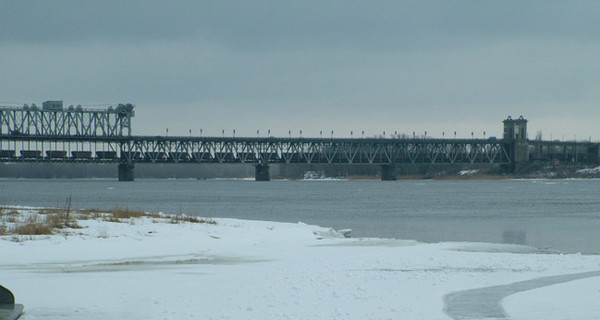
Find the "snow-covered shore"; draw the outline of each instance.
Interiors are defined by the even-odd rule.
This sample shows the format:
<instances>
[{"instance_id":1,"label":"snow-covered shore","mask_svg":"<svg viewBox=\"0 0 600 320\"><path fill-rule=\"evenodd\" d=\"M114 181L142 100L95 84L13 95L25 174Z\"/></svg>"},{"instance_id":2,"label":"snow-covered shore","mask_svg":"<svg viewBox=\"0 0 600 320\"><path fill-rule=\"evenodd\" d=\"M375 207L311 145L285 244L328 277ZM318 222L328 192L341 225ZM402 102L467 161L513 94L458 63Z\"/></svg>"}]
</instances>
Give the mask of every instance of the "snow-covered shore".
<instances>
[{"instance_id":1,"label":"snow-covered shore","mask_svg":"<svg viewBox=\"0 0 600 320\"><path fill-rule=\"evenodd\" d=\"M25 304L24 320L41 319L391 319L451 319L445 311L445 296L450 293L470 289L497 286L544 277L600 270L600 256L544 253L530 247L477 243L448 243L426 244L409 240L345 238L335 230L298 223L294 224L226 219L212 219L216 224L181 222L172 224L166 219L139 217L117 223L97 219L79 220L81 228L71 230L71 235L27 236L0 236L0 284L12 289L18 303ZM596 319L600 311L600 277L594 276L512 294L500 301L509 319Z\"/></svg>"}]
</instances>

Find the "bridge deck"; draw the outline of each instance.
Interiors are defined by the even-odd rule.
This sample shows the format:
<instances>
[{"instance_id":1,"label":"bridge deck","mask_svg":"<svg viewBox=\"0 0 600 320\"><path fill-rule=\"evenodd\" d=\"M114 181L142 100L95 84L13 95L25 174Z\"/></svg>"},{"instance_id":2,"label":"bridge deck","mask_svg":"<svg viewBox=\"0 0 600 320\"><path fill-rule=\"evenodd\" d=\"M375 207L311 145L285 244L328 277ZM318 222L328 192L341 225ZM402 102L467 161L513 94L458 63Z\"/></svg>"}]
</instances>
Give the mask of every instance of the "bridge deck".
<instances>
[{"instance_id":1,"label":"bridge deck","mask_svg":"<svg viewBox=\"0 0 600 320\"><path fill-rule=\"evenodd\" d=\"M366 138L362 139L340 138L331 139L323 138L307 138L189 137L138 136L118 137L37 136L23 135L0 135L0 161L9 162L37 161L42 162L137 162L164 163L174 162L187 163L210 162L223 163L316 163L339 164L446 163L490 163L501 164L510 162L508 144L501 140L487 139L384 139Z\"/></svg>"}]
</instances>

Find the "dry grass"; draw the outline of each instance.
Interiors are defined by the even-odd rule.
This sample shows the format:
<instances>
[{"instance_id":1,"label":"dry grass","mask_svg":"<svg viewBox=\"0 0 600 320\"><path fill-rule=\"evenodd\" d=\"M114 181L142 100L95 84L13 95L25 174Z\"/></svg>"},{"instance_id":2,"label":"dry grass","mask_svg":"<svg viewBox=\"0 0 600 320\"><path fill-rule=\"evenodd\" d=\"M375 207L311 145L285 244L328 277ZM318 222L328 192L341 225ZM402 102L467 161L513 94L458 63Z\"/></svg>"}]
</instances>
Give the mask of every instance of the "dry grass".
<instances>
[{"instance_id":1,"label":"dry grass","mask_svg":"<svg viewBox=\"0 0 600 320\"><path fill-rule=\"evenodd\" d=\"M14 218L14 217L19 215L19 212L13 208L9 208L1 207L0 210L0 219L10 219L11 217ZM9 218L4 218L7 217Z\"/></svg>"},{"instance_id":2,"label":"dry grass","mask_svg":"<svg viewBox=\"0 0 600 320\"><path fill-rule=\"evenodd\" d=\"M111 210L108 212L111 213L114 218L119 219L125 219L138 218L143 217L147 215L145 212L137 210L124 209L120 209L119 208Z\"/></svg>"},{"instance_id":3,"label":"dry grass","mask_svg":"<svg viewBox=\"0 0 600 320\"><path fill-rule=\"evenodd\" d=\"M101 219L105 221L114 222L122 222L122 220L136 218L151 216L153 215L139 210L134 210L118 208L109 210L95 209L86 209L76 210L75 212L80 220L95 219Z\"/></svg>"},{"instance_id":4,"label":"dry grass","mask_svg":"<svg viewBox=\"0 0 600 320\"><path fill-rule=\"evenodd\" d=\"M138 210L134 210L118 208L110 210L93 209L77 210L50 208L37 209L29 213L21 213L18 209L10 208L0 208L0 236L12 235L23 236L30 236L33 240L34 236L55 234L59 230L69 228L82 228L77 222L81 220L96 219L110 222L121 223L134 223L134 219L144 217L153 219L153 222L160 223L198 223L216 225L216 221L195 216L182 214L174 215L166 215L158 213L148 213ZM69 230L63 230L58 233L65 235L71 234ZM16 238L22 240L24 237Z\"/></svg>"},{"instance_id":5,"label":"dry grass","mask_svg":"<svg viewBox=\"0 0 600 320\"><path fill-rule=\"evenodd\" d=\"M80 209L82 210L77 210L78 215L78 219L82 220L95 219L101 218L105 216L106 216L106 210L96 209Z\"/></svg>"},{"instance_id":6,"label":"dry grass","mask_svg":"<svg viewBox=\"0 0 600 320\"><path fill-rule=\"evenodd\" d=\"M42 208L37 211L41 214L48 215L59 214L63 214L65 213L65 209L55 208Z\"/></svg>"},{"instance_id":7,"label":"dry grass","mask_svg":"<svg viewBox=\"0 0 600 320\"><path fill-rule=\"evenodd\" d=\"M77 217L73 214L67 214L67 210L50 208L48 209L40 209L37 213L41 216L45 216L45 223L53 228L59 228L57 229L68 228L81 228L77 222Z\"/></svg>"},{"instance_id":8,"label":"dry grass","mask_svg":"<svg viewBox=\"0 0 600 320\"><path fill-rule=\"evenodd\" d=\"M24 224L17 224L15 228L13 233L19 235L48 235L53 234L54 227L50 225L47 221L38 221L37 216L30 216Z\"/></svg>"},{"instance_id":9,"label":"dry grass","mask_svg":"<svg viewBox=\"0 0 600 320\"><path fill-rule=\"evenodd\" d=\"M171 223L179 223L183 222L196 223L209 224L216 225L216 221L209 219L200 218L196 216L190 216L182 214L178 214L180 215L174 215L170 216L170 219Z\"/></svg>"},{"instance_id":10,"label":"dry grass","mask_svg":"<svg viewBox=\"0 0 600 320\"><path fill-rule=\"evenodd\" d=\"M82 228L78 224L74 216L67 217L67 210L61 209L49 208L45 208L26 216L22 216L16 209L12 209L8 214L4 211L3 216L0 216L2 224L0 227L0 235L49 235L54 234L56 229L71 228Z\"/></svg>"}]
</instances>

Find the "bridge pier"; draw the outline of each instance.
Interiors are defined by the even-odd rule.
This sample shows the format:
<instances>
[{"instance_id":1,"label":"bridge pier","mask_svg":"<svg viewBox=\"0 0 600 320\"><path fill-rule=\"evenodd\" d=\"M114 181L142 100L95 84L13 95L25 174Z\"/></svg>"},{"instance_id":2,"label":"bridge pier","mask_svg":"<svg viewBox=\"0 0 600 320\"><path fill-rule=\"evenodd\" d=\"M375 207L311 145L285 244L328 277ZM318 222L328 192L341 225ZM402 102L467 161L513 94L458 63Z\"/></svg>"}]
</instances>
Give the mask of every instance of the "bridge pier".
<instances>
[{"instance_id":1,"label":"bridge pier","mask_svg":"<svg viewBox=\"0 0 600 320\"><path fill-rule=\"evenodd\" d=\"M266 164L257 164L255 167L255 181L270 181L270 175L269 166Z\"/></svg>"},{"instance_id":2,"label":"bridge pier","mask_svg":"<svg viewBox=\"0 0 600 320\"><path fill-rule=\"evenodd\" d=\"M381 166L381 180L384 181L395 181L396 179L395 170L395 166L391 164L385 164Z\"/></svg>"},{"instance_id":3,"label":"bridge pier","mask_svg":"<svg viewBox=\"0 0 600 320\"><path fill-rule=\"evenodd\" d=\"M130 163L120 163L118 166L118 180L121 181L134 181L134 164Z\"/></svg>"}]
</instances>

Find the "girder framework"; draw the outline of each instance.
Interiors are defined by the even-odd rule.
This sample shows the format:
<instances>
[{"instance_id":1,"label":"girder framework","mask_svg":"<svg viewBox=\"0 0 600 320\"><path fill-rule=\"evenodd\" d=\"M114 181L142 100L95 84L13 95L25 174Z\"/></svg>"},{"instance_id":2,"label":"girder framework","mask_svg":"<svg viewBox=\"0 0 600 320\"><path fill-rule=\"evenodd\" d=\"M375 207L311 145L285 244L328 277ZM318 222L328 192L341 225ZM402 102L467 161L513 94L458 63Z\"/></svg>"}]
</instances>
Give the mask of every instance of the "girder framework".
<instances>
[{"instance_id":1,"label":"girder framework","mask_svg":"<svg viewBox=\"0 0 600 320\"><path fill-rule=\"evenodd\" d=\"M281 163L358 164L473 164L477 163L500 164L510 163L509 146L501 140L415 139L352 139L268 138L227 138L159 137L138 136L114 137L34 136L7 134L0 135L0 161L59 161L48 156L48 151L64 151L65 155L61 161L109 161L125 163L159 163L163 162L186 163Z\"/></svg>"},{"instance_id":2,"label":"girder framework","mask_svg":"<svg viewBox=\"0 0 600 320\"><path fill-rule=\"evenodd\" d=\"M20 108L8 107L0 107L0 135L5 134L35 136L51 136L55 137L66 136L89 137L118 137L131 135L131 119L135 113L131 104L121 105L115 108L110 107L104 110L83 109L79 107L56 110L46 110L28 106Z\"/></svg>"}]
</instances>

